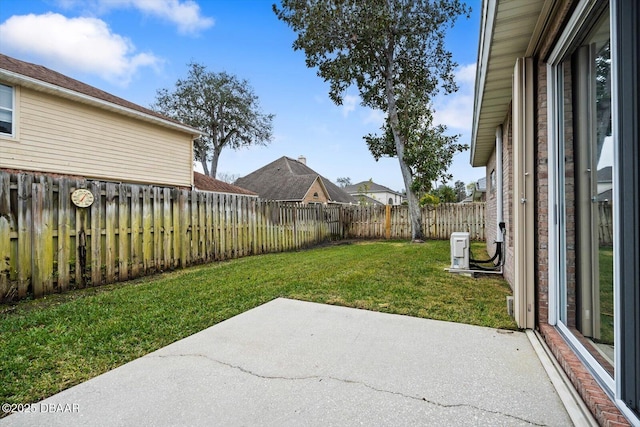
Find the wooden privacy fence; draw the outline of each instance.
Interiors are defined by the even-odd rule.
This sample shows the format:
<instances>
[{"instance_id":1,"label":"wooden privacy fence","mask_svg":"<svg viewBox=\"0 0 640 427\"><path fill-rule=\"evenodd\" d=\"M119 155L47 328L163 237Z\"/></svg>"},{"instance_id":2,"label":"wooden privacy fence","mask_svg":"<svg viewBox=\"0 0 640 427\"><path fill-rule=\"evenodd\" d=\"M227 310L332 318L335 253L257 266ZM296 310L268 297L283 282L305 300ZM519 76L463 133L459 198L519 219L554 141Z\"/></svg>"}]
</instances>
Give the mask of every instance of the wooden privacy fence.
<instances>
[{"instance_id":1,"label":"wooden privacy fence","mask_svg":"<svg viewBox=\"0 0 640 427\"><path fill-rule=\"evenodd\" d=\"M408 205L394 206L368 205L370 206L349 206L343 215L345 237L354 238L412 239ZM473 203L461 204L447 203L434 206L428 206L421 209L422 231L426 239L449 239L452 232L468 231L472 240L484 240L485 203Z\"/></svg>"},{"instance_id":2,"label":"wooden privacy fence","mask_svg":"<svg viewBox=\"0 0 640 427\"><path fill-rule=\"evenodd\" d=\"M345 206L312 204L306 205L265 201L250 196L192 191L181 189L19 173L0 171L0 301L25 298L28 294L38 297L55 292L122 281L165 270L207 262L265 253L292 250L313 245L328 239L356 238L397 239L412 238L407 206ZM453 231L470 231L472 239L484 240L484 204L447 205L422 210L423 231L427 239L448 239ZM71 193L78 188L88 188L96 200L89 208L78 208L71 201Z\"/></svg>"},{"instance_id":3,"label":"wooden privacy fence","mask_svg":"<svg viewBox=\"0 0 640 427\"><path fill-rule=\"evenodd\" d=\"M0 172L0 300L23 298L29 293L37 297L73 287L111 283L165 270L205 262L301 248L331 238L339 238L343 235L339 206L289 204L264 201L249 196L191 191L181 189L117 183ZM78 208L70 201L70 194L76 188L88 188L96 199L89 208Z\"/></svg>"}]
</instances>

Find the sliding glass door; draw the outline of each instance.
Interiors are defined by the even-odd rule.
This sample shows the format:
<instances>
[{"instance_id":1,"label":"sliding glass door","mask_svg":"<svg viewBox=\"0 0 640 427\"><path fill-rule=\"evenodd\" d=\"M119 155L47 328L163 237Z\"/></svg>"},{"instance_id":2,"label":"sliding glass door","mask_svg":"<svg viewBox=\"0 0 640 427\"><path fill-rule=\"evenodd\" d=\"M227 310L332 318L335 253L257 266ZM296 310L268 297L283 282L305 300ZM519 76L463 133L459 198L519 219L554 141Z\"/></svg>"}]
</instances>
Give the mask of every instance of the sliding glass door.
<instances>
[{"instance_id":1,"label":"sliding glass door","mask_svg":"<svg viewBox=\"0 0 640 427\"><path fill-rule=\"evenodd\" d=\"M556 212L551 228L553 248L558 260L550 281L554 300L550 307L549 323L554 324L630 420L640 423L640 216L640 101L640 2L632 0L581 0L548 59L550 160L553 170L550 180L550 201Z\"/></svg>"},{"instance_id":2,"label":"sliding glass door","mask_svg":"<svg viewBox=\"0 0 640 427\"><path fill-rule=\"evenodd\" d=\"M612 179L614 172L614 141L611 123L611 52L609 14L607 9L593 22L583 38L565 57L558 67L559 82L563 95L560 108L563 119L561 126L561 150L560 175L563 179L560 196L563 213L561 234L564 242L563 283L561 299L564 303L559 317L613 378L615 361L613 270L613 236L615 200L613 193Z\"/></svg>"}]
</instances>

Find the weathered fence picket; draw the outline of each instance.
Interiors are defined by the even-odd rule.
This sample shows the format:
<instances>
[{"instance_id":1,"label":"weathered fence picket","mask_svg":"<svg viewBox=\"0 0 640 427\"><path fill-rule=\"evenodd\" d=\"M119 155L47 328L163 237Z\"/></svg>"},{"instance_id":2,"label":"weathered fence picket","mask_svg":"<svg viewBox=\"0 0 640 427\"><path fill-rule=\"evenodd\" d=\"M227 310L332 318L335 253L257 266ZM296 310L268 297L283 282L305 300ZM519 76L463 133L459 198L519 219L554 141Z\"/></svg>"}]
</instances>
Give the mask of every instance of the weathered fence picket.
<instances>
[{"instance_id":1,"label":"weathered fence picket","mask_svg":"<svg viewBox=\"0 0 640 427\"><path fill-rule=\"evenodd\" d=\"M241 195L201 192L170 188L0 171L0 301L25 298L28 294L40 296L69 289L111 283L178 267L257 254L298 249L329 239L355 238L378 239L411 239L411 228L407 206L356 206L311 204L307 205L269 201ZM484 240L484 204L430 206L422 210L423 231L426 238L448 239L453 231L469 231L473 239ZM70 194L77 188L88 188L94 196L94 203L88 208L80 208L71 203ZM602 230L606 231L607 225L603 223Z\"/></svg>"},{"instance_id":2,"label":"weathered fence picket","mask_svg":"<svg viewBox=\"0 0 640 427\"><path fill-rule=\"evenodd\" d=\"M597 205L598 216L597 214L598 222L599 244L603 246L609 246L613 245L613 231L612 208L612 204L608 201L600 201Z\"/></svg>"}]
</instances>

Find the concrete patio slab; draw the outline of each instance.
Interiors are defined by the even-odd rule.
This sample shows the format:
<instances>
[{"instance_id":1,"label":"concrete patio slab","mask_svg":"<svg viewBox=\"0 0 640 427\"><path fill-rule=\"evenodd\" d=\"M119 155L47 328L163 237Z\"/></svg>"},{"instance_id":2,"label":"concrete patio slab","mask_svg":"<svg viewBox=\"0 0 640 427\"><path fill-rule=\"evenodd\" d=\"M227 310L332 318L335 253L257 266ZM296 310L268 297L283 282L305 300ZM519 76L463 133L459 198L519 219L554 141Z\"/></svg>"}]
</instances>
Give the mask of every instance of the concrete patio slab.
<instances>
[{"instance_id":1,"label":"concrete patio slab","mask_svg":"<svg viewBox=\"0 0 640 427\"><path fill-rule=\"evenodd\" d=\"M572 426L571 420L525 333L508 331L283 299L277 299L177 342L33 405L31 413L17 413L0 420L0 426L248 426L413 425L436 426Z\"/></svg>"}]
</instances>

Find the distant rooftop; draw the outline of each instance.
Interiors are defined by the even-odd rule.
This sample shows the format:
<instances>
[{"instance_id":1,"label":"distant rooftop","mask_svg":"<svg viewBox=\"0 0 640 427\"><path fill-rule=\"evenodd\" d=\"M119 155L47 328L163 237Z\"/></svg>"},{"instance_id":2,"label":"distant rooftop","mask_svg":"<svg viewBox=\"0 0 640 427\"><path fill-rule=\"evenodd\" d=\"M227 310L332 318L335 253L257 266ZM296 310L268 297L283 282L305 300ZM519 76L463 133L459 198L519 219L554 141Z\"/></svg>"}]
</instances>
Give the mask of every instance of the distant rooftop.
<instances>
[{"instance_id":1,"label":"distant rooftop","mask_svg":"<svg viewBox=\"0 0 640 427\"><path fill-rule=\"evenodd\" d=\"M193 172L194 184L197 190L224 193L240 194L244 195L257 196L257 194L249 190L221 181L195 171Z\"/></svg>"},{"instance_id":2,"label":"distant rooftop","mask_svg":"<svg viewBox=\"0 0 640 427\"><path fill-rule=\"evenodd\" d=\"M357 203L354 198L327 179L323 177L306 165L306 160L302 157L298 160L284 156L243 177L236 180L234 184L255 192L262 198L270 200L283 200L298 201L302 200L313 183L319 177L325 187L332 202L345 203Z\"/></svg>"},{"instance_id":3,"label":"distant rooftop","mask_svg":"<svg viewBox=\"0 0 640 427\"><path fill-rule=\"evenodd\" d=\"M346 186L342 189L350 194L366 193L383 192L387 192L396 194L400 195L402 194L389 188L371 181L363 181L356 184Z\"/></svg>"}]
</instances>

